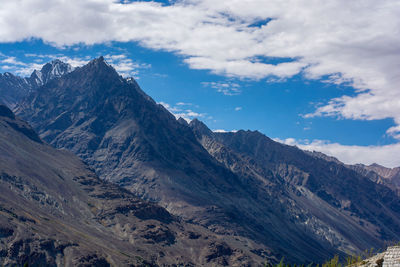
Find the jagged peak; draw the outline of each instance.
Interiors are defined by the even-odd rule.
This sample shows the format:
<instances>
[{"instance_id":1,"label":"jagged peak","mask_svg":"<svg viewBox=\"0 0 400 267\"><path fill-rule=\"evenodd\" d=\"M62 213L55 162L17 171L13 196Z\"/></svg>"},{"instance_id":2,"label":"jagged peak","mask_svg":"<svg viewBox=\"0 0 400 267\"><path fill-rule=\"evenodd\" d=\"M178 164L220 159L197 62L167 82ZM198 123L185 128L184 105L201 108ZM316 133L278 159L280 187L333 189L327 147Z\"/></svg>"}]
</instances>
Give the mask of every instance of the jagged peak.
<instances>
[{"instance_id":1,"label":"jagged peak","mask_svg":"<svg viewBox=\"0 0 400 267\"><path fill-rule=\"evenodd\" d=\"M184 118L180 117L179 118L177 121L181 124L186 126L190 125L188 123Z\"/></svg>"},{"instance_id":2,"label":"jagged peak","mask_svg":"<svg viewBox=\"0 0 400 267\"><path fill-rule=\"evenodd\" d=\"M213 134L213 132L201 121L196 118L194 118L189 124L189 126L196 134L201 135L207 135L209 136Z\"/></svg>"},{"instance_id":3,"label":"jagged peak","mask_svg":"<svg viewBox=\"0 0 400 267\"><path fill-rule=\"evenodd\" d=\"M96 72L100 70L114 73L119 77L119 75L113 66L108 63L104 58L105 57L101 56L99 57L94 59L90 61L85 65L80 69L82 69L86 71L89 70L96 70Z\"/></svg>"},{"instance_id":4,"label":"jagged peak","mask_svg":"<svg viewBox=\"0 0 400 267\"><path fill-rule=\"evenodd\" d=\"M60 77L73 71L73 67L69 64L64 62L59 59L55 59L50 62L49 62L44 65L43 66L40 71L38 70L34 70L31 75L29 79L30 79L30 81L34 87L40 86L45 84L52 79Z\"/></svg>"},{"instance_id":5,"label":"jagged peak","mask_svg":"<svg viewBox=\"0 0 400 267\"><path fill-rule=\"evenodd\" d=\"M61 66L70 71L73 69L71 65L67 63L62 61L59 59L55 59L51 61L42 66L41 72L46 71L46 69L50 69L52 70L56 68Z\"/></svg>"},{"instance_id":6,"label":"jagged peak","mask_svg":"<svg viewBox=\"0 0 400 267\"><path fill-rule=\"evenodd\" d=\"M4 75L5 76L13 76L15 75L9 72L5 72Z\"/></svg>"},{"instance_id":7,"label":"jagged peak","mask_svg":"<svg viewBox=\"0 0 400 267\"><path fill-rule=\"evenodd\" d=\"M94 59L90 61L87 65L105 66L110 67L114 69L108 62L107 64L107 62L103 56L101 56L99 57Z\"/></svg>"},{"instance_id":8,"label":"jagged peak","mask_svg":"<svg viewBox=\"0 0 400 267\"><path fill-rule=\"evenodd\" d=\"M369 167L384 168L389 169L386 167L376 163L373 163L369 165Z\"/></svg>"},{"instance_id":9,"label":"jagged peak","mask_svg":"<svg viewBox=\"0 0 400 267\"><path fill-rule=\"evenodd\" d=\"M54 65L59 64L68 64L64 62L59 59L55 59L51 61L50 64Z\"/></svg>"}]
</instances>

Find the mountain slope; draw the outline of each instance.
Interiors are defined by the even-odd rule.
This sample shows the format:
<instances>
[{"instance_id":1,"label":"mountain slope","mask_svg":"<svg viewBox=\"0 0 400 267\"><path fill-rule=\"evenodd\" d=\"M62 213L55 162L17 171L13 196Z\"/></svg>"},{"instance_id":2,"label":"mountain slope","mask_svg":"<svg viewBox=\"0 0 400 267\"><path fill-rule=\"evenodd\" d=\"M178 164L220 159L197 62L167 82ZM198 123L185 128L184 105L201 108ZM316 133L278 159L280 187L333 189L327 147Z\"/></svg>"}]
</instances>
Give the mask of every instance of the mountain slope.
<instances>
[{"instance_id":1,"label":"mountain slope","mask_svg":"<svg viewBox=\"0 0 400 267\"><path fill-rule=\"evenodd\" d=\"M19 77L7 72L3 74L0 74L0 102L12 108L20 101L30 93L46 83L51 80L62 76L72 71L72 66L57 59L44 65L40 71L34 70L30 77L24 78Z\"/></svg>"},{"instance_id":2,"label":"mountain slope","mask_svg":"<svg viewBox=\"0 0 400 267\"><path fill-rule=\"evenodd\" d=\"M6 105L11 107L15 106L17 102L25 96L28 95L31 88L31 86L27 79L22 78L14 75L8 72L0 75L0 103L6 104Z\"/></svg>"},{"instance_id":3,"label":"mountain slope","mask_svg":"<svg viewBox=\"0 0 400 267\"><path fill-rule=\"evenodd\" d=\"M288 146L275 142L258 132L244 131L239 131L235 133L212 133L204 124L197 120L193 120L190 125L201 143L216 159L241 177L251 180L258 180L265 185L265 193L274 194L279 191L281 195L276 197L291 204L292 212L298 216L296 223L304 225L309 231L329 240L333 244L345 251L360 250L370 247L382 247L385 240L397 240L400 236L400 200L393 192L384 186L376 184L365 177L339 163L310 156L309 154L294 147Z\"/></svg>"},{"instance_id":4,"label":"mountain slope","mask_svg":"<svg viewBox=\"0 0 400 267\"><path fill-rule=\"evenodd\" d=\"M368 166L361 164L356 164L349 167L364 175L370 178L374 181L378 183L384 184L391 188L395 191L400 192L400 167L394 168L387 168L383 166L377 164L373 164Z\"/></svg>"},{"instance_id":5,"label":"mountain slope","mask_svg":"<svg viewBox=\"0 0 400 267\"><path fill-rule=\"evenodd\" d=\"M2 193L0 197L0 266L21 266L26 263L33 266L155 266L167 264L202 265L206 266L223 265L237 266L242 265L256 265L262 262L261 258L249 252L250 248L243 247L233 238L218 236L200 227L180 222L163 208L137 198L129 192L97 178L94 173L75 156L65 151L58 151L41 141L29 125L15 117L9 109L0 105L0 189ZM260 249L256 244L253 249Z\"/></svg>"},{"instance_id":6,"label":"mountain slope","mask_svg":"<svg viewBox=\"0 0 400 267\"><path fill-rule=\"evenodd\" d=\"M337 160L336 158L328 156L322 153L313 151L314 152L308 151L304 151L312 156L317 158L321 158L328 161L332 161L347 167L347 168L351 169L368 178L372 181L376 183L385 185L391 189L399 195L400 195L400 167L393 168L389 168L376 164L367 165L361 164L357 164L353 165L345 164Z\"/></svg>"},{"instance_id":7,"label":"mountain slope","mask_svg":"<svg viewBox=\"0 0 400 267\"><path fill-rule=\"evenodd\" d=\"M282 221L281 213L285 213L285 205L267 195L263 195L256 184L251 184L237 176L218 162L201 146L188 126L180 123L162 106L157 104L141 90L133 80L122 79L101 57L60 78L49 82L27 98L17 107L17 113L30 122L44 140L59 148L65 148L75 153L94 169L101 178L118 184L143 197L157 202L174 214L186 220L210 229L219 234L232 235L246 243L252 240L264 245L264 249L254 252L266 256L272 254L278 257L284 256L294 260L313 261L327 258L338 251L325 241L309 236L301 229L287 221ZM297 251L296 245L304 248ZM282 223L288 227L282 228Z\"/></svg>"},{"instance_id":8,"label":"mountain slope","mask_svg":"<svg viewBox=\"0 0 400 267\"><path fill-rule=\"evenodd\" d=\"M263 245L259 250L253 249L254 254L264 256L273 255L280 259L283 255L290 261L305 262L309 261L320 262L336 254L358 251L382 243L384 238L398 237L399 232L395 225L398 221L398 214L391 206L385 214L394 221L385 229L385 236L381 234L375 224L367 221L364 217L359 220L352 217L352 210L339 209L329 201L329 194L323 197L324 187L318 183L318 178L327 176L332 183L335 171L307 173L313 165L307 165L307 171L302 171L304 162L293 160L297 157L304 157L305 153L290 150L280 154L278 145L271 156L268 145L261 147L250 138L242 140L249 150L247 154L219 140L212 143L219 147L217 156L204 142L196 129L178 121L163 107L157 104L141 90L134 80L122 78L102 57L58 79L52 80L27 97L17 108L17 113L30 122L44 140L59 148L65 148L75 153L96 171L100 178L116 183L146 199L156 201L172 213L188 221L202 226L222 235L234 237L244 244L254 241ZM361 179L356 173L340 169L339 172L346 176L348 181ZM263 164L273 159L275 154L280 157L272 164ZM363 207L366 201L359 204L363 212L370 206ZM369 183L373 194L378 192ZM352 233L359 235L352 241ZM326 161L321 161L322 166L326 168ZM203 126L205 133L212 132ZM389 199L383 205L389 205ZM394 197L393 202L399 201Z\"/></svg>"},{"instance_id":9,"label":"mountain slope","mask_svg":"<svg viewBox=\"0 0 400 267\"><path fill-rule=\"evenodd\" d=\"M62 62L61 60L56 59L46 64L45 64L40 71L36 70L34 70L30 77L28 79L29 83L31 84L33 88L36 88L45 84L51 80L62 76L68 73L69 73L73 70L72 66L67 63Z\"/></svg>"}]
</instances>

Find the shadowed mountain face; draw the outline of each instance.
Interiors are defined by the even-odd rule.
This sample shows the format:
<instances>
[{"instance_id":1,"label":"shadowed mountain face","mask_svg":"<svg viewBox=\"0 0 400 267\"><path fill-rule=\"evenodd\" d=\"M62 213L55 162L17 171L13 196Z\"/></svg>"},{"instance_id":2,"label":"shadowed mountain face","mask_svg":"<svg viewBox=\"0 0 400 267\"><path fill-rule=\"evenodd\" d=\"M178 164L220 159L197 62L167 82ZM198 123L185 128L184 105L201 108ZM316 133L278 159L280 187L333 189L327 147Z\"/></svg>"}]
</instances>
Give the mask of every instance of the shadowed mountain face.
<instances>
[{"instance_id":1,"label":"shadowed mountain face","mask_svg":"<svg viewBox=\"0 0 400 267\"><path fill-rule=\"evenodd\" d=\"M25 96L28 95L30 90L31 90L31 86L27 79L16 76L8 72L0 75L0 103L4 104L11 107L15 106L15 104Z\"/></svg>"},{"instance_id":2,"label":"shadowed mountain face","mask_svg":"<svg viewBox=\"0 0 400 267\"><path fill-rule=\"evenodd\" d=\"M22 78L9 73L0 74L0 102L10 107L14 107L16 104L30 93L46 83L51 80L62 76L72 71L72 67L70 65L59 60L54 60L44 65L40 71L36 70L33 72L29 78Z\"/></svg>"},{"instance_id":3,"label":"shadowed mountain face","mask_svg":"<svg viewBox=\"0 0 400 267\"><path fill-rule=\"evenodd\" d=\"M384 239L399 238L399 199L389 190L342 166L309 156L300 150L276 143L261 134L241 131L236 135L218 135L196 120L189 125L177 121L173 115L156 103L141 90L134 80L121 78L103 59L99 58L58 79L53 79L26 98L16 109L18 114L30 122L44 140L59 148L65 148L75 153L97 172L100 178L116 183L144 198L156 201L170 212L186 220L209 229L218 234L236 238L243 244L253 241L263 245L261 249L253 249L254 255L285 257L289 260L304 262L311 261L320 262L337 253L350 252L381 245ZM377 221L381 212L384 222ZM373 202L371 197L379 199L379 204ZM362 195L358 196L360 186Z\"/></svg>"},{"instance_id":4,"label":"shadowed mountain face","mask_svg":"<svg viewBox=\"0 0 400 267\"><path fill-rule=\"evenodd\" d=\"M400 195L400 167L392 168L388 168L375 163L370 165L359 164L351 165L345 164L333 157L328 156L322 153L313 151L314 152L306 151L305 152L312 156L316 158L320 158L328 161L332 161L347 167L347 168L351 169L368 178L372 181L376 183L385 185L391 189L399 195Z\"/></svg>"},{"instance_id":5,"label":"shadowed mountain face","mask_svg":"<svg viewBox=\"0 0 400 267\"><path fill-rule=\"evenodd\" d=\"M332 243L343 249L359 248L371 246L381 247L384 240L398 240L400 233L400 202L398 197L387 187L373 182L339 162L327 160L312 156L300 149L275 142L258 132L244 131L239 131L235 133L214 133L208 130L204 124L194 119L190 125L203 146L220 162L240 176L250 180L254 179L275 189L265 191L272 194L277 191L287 193L280 198L291 204L294 211L300 211L297 223L304 223L309 230L326 237Z\"/></svg>"},{"instance_id":6,"label":"shadowed mountain face","mask_svg":"<svg viewBox=\"0 0 400 267\"><path fill-rule=\"evenodd\" d=\"M262 259L248 250L261 250L259 245L249 243L247 247L230 237L219 236L201 227L181 222L163 208L137 198L133 194L114 185L98 179L92 171L70 152L58 151L41 141L27 123L17 119L9 109L0 104L0 266L21 266L27 262L31 266L153 266L168 264L182 264L186 266L203 266L228 265L235 266L257 265L262 263Z\"/></svg>"},{"instance_id":7,"label":"shadowed mountain face","mask_svg":"<svg viewBox=\"0 0 400 267\"><path fill-rule=\"evenodd\" d=\"M368 166L361 164L351 165L350 167L360 173L368 177L372 180L378 183L386 185L390 187L400 195L400 167L394 168L387 168L383 166L377 164L373 164Z\"/></svg>"}]
</instances>

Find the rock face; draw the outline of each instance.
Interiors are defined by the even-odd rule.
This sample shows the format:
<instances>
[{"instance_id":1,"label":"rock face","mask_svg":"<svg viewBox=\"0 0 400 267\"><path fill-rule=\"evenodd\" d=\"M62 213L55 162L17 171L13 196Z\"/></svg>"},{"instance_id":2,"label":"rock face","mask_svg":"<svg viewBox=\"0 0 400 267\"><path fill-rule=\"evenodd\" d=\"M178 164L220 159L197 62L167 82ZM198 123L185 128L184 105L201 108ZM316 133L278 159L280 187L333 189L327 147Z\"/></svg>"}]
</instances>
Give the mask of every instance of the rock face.
<instances>
[{"instance_id":1,"label":"rock face","mask_svg":"<svg viewBox=\"0 0 400 267\"><path fill-rule=\"evenodd\" d=\"M34 71L28 79L29 83L31 84L33 88L36 88L45 84L51 80L62 76L69 73L73 70L72 66L57 59L56 59L44 65L40 71L36 70Z\"/></svg>"},{"instance_id":2,"label":"rock face","mask_svg":"<svg viewBox=\"0 0 400 267\"><path fill-rule=\"evenodd\" d=\"M49 81L56 78L60 77L72 71L74 69L70 65L59 60L53 60L53 61L44 65L40 71L36 70L33 72L29 78L23 78L19 77L7 72L3 74L0 74L0 102L12 108L21 100L25 97L31 92L35 90L40 86L44 85Z\"/></svg>"},{"instance_id":3,"label":"rock face","mask_svg":"<svg viewBox=\"0 0 400 267\"><path fill-rule=\"evenodd\" d=\"M29 125L15 117L4 105L0 107L0 266L21 266L27 263L31 266L162 266L176 264L187 266L213 266L217 265L244 266L257 266L264 260L250 251L263 249L258 244L249 243L244 246L232 237L217 235L201 227L191 224L183 223L160 206L141 200L128 191L99 179L92 171L70 152L56 150L35 137Z\"/></svg>"},{"instance_id":4,"label":"rock face","mask_svg":"<svg viewBox=\"0 0 400 267\"><path fill-rule=\"evenodd\" d=\"M351 166L351 168L361 173L372 180L377 182L378 183L386 185L394 190L400 194L400 167L394 168L387 168L383 166L377 164L373 164L368 166L362 164L359 164Z\"/></svg>"},{"instance_id":5,"label":"rock face","mask_svg":"<svg viewBox=\"0 0 400 267\"><path fill-rule=\"evenodd\" d=\"M239 131L235 134L214 134L200 121L194 120L190 125L176 120L174 116L144 93L133 79L124 79L101 57L78 69L57 79L53 79L37 89L16 108L17 114L30 122L44 140L56 147L70 150L77 155L103 179L117 184L146 199L157 202L171 213L185 220L210 230L215 234L236 239L244 248L255 242L261 245L251 249L253 254L262 257L273 255L279 259L284 256L287 260L295 262L321 262L335 255L363 250L372 246L380 247L386 239L400 239L400 199L390 190L339 164L311 156L298 149L276 143L258 132ZM220 242L208 246L210 253L203 255L210 260L233 257L235 251ZM227 264L223 259L218 264Z\"/></svg>"},{"instance_id":6,"label":"rock face","mask_svg":"<svg viewBox=\"0 0 400 267\"><path fill-rule=\"evenodd\" d=\"M27 79L22 78L14 75L8 72L0 75L0 103L6 104L6 105L11 107L15 106L17 102L23 98L24 96L28 95L30 90L31 90L31 86Z\"/></svg>"},{"instance_id":7,"label":"rock face","mask_svg":"<svg viewBox=\"0 0 400 267\"><path fill-rule=\"evenodd\" d=\"M262 184L265 193L273 196L285 204L289 213L285 216L295 215L294 224L303 224L309 232L318 235L343 251L352 251L356 248L381 247L384 240L395 240L399 239L400 229L398 225L400 217L400 202L396 194L384 185L377 184L335 160L328 160L313 156L295 147L287 146L273 141L259 132L245 131L241 130L235 133L212 133L204 124L197 120L193 120L190 124L198 139L208 152L216 159L239 176L249 181L257 181Z\"/></svg>"},{"instance_id":8,"label":"rock face","mask_svg":"<svg viewBox=\"0 0 400 267\"><path fill-rule=\"evenodd\" d=\"M355 171L368 178L374 182L380 184L382 184L388 187L394 191L400 196L400 167L394 168L388 168L375 163L367 166L367 165L362 164L348 165L341 162L334 157L330 157L322 153L313 151L314 152L305 151L310 155L317 158L321 158L328 161L332 161L345 166Z\"/></svg>"}]
</instances>

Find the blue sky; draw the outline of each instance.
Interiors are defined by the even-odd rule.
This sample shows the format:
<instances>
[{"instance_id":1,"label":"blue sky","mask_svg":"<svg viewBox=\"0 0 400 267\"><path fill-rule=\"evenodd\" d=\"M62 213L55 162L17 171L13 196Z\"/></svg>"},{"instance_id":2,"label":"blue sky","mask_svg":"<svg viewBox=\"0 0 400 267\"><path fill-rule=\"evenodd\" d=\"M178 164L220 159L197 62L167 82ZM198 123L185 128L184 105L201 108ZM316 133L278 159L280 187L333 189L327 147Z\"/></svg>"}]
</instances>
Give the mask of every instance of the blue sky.
<instances>
[{"instance_id":1,"label":"blue sky","mask_svg":"<svg viewBox=\"0 0 400 267\"><path fill-rule=\"evenodd\" d=\"M343 1L330 1L305 5L297 1L288 6L279 1L246 0L228 5L211 1L178 1L158 3L150 1L69 1L55 1L51 3L39 0L33 6L28 0L25 5L17 6L14 1L6 0L0 18L0 72L7 71L26 76L46 62L58 58L75 66L85 64L88 60L103 55L123 76L134 76L144 91L175 114L190 119L196 117L203 121L212 129L230 131L241 129L257 130L278 141L308 149L315 149L337 157L345 162L369 164L375 162L392 167L400 165L400 126L400 94L399 90L400 34L394 36L393 32L399 29L399 4L394 1L364 1L354 4ZM17 18L30 17L30 24ZM75 14L63 21L64 13ZM382 11L370 13L377 8ZM349 12L337 11L345 9Z\"/></svg>"}]
</instances>

